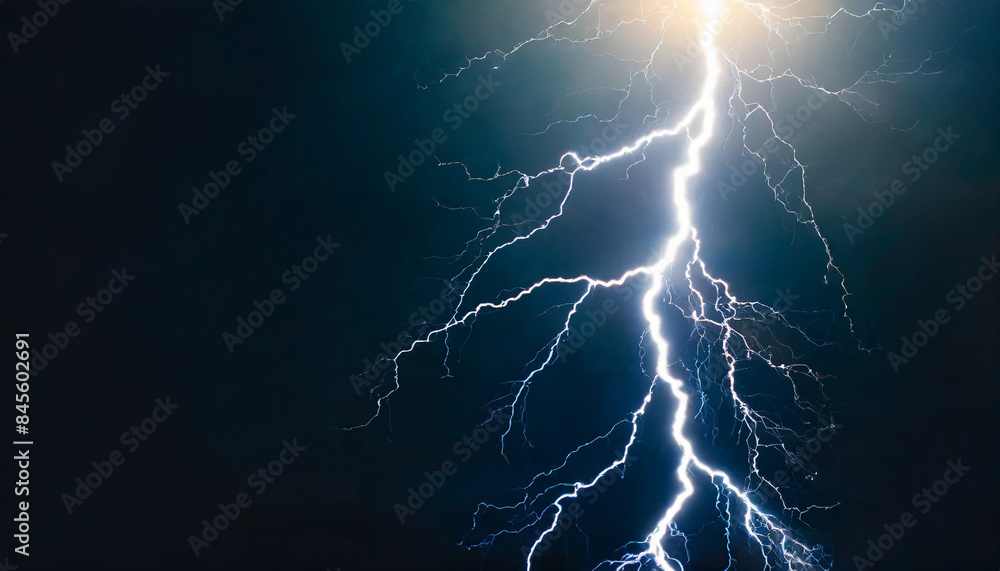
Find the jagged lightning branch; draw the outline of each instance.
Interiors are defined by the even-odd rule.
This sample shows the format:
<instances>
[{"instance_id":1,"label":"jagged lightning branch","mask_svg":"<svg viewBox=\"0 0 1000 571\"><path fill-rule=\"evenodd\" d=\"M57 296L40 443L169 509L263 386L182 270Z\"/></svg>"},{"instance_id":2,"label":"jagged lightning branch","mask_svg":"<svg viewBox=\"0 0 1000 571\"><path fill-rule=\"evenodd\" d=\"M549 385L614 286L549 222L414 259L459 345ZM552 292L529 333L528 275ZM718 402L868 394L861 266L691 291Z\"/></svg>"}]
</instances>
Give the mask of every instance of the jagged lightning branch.
<instances>
[{"instance_id":1,"label":"jagged lightning branch","mask_svg":"<svg viewBox=\"0 0 1000 571\"><path fill-rule=\"evenodd\" d=\"M476 178L464 167L469 180L492 181L515 175L517 183L497 199L490 225L478 232L453 259L472 258L451 280L458 300L448 321L420 337L409 347L390 357L392 379L386 391L379 384L376 411L364 427L380 416L389 398L400 388L399 360L419 346L443 338L446 349L444 367L448 375L451 331L471 325L483 313L504 309L544 288L562 286L582 289L572 302L551 308L570 307L561 329L528 365L529 372L514 384L513 400L501 405L513 412L501 439L501 454L507 457L507 444L516 421L522 425L522 438L526 442L525 404L532 381L552 364L579 308L598 288L611 288L643 276L651 280L642 298L642 311L648 326L640 343L640 357L647 339L652 346L654 361L649 388L639 407L604 433L569 452L560 466L536 475L523 489L524 499L511 507L480 503L473 518L473 530L488 510L513 511L512 525L466 547L489 546L500 535L516 535L552 519L531 546L526 558L529 571L539 547L556 528L567 503L612 471L623 472L639 431L639 420L644 416L659 384L665 384L674 400L671 435L681 454L674 476L681 488L647 537L621 559L602 562L619 569L652 563L663 569L683 568L684 561L665 547L668 537L680 538L686 558L688 540L678 526L678 518L696 490L696 473L716 486L718 512L725 522L730 568L734 565L730 530L736 517L745 535L758 549L767 569L774 565L792 569L826 569L830 560L821 547L808 545L776 516L767 512L750 495L764 485L778 494L783 510L799 518L811 509L831 506L793 507L786 502L779 487L761 475L758 463L762 448L780 451L789 463L803 463L788 448L786 440L806 438L770 415L754 409L736 387L737 363L756 359L789 381L798 409L812 413L813 425L825 430L824 402L814 403L801 396L797 382L804 378L817 384L822 395L822 376L804 364L775 359L760 338L739 328L741 321L772 321L797 333L814 347L830 343L815 341L777 309L758 302L737 300L729 283L710 274L700 254L702 246L693 219L689 193L692 179L701 172L702 154L717 130L717 102L724 64L733 74L735 89L728 103L733 124L745 127L752 112L764 112L774 138L791 150L791 164L780 178L771 174L771 161L743 144L746 153L757 154L764 166L765 180L779 203L802 224L810 228L823 245L828 276L833 275L841 290L842 312L854 334L854 324L848 314L849 291L806 198L806 169L791 141L779 135L775 119L761 105L747 104L741 96L744 80L771 85L783 79L842 101L867 121L863 108L876 108L878 103L858 91L871 83L897 81L901 76L930 72L923 68L941 52L932 52L910 70L888 72L885 65L860 77L854 85L834 91L819 87L815 80L762 64L748 70L713 43L702 50L705 78L697 100L675 126L653 130L613 153L592 156L564 153L557 166L535 174L499 170L489 178ZM608 281L589 276L547 277L497 301L483 302L463 311L470 287L496 254L543 231L562 214L573 191L577 174L631 156L631 167L644 159L643 152L654 141L687 133L688 145L684 163L673 170L669 189L676 227L651 261ZM724 372L721 384L736 415L738 429L748 449L749 474L742 485L698 456L689 437L691 399L684 381L671 373L671 351L657 306L660 298L694 323L698 341L710 345L709 329L717 335ZM561 172L569 175L569 184L556 212L525 233L489 249L484 245L502 230L524 225L501 223L501 211L510 198L544 176ZM881 12L902 12L880 3L864 14L854 14L842 9L830 16L786 17L760 3L731 0L765 26L770 37L786 48L805 35L825 32L838 16L873 22ZM587 481L546 485L574 456L598 442L610 439L623 426L629 437L622 453ZM602 4L599 0L590 0L576 18L560 21L507 52L491 52L505 60L529 44L550 39L585 44L612 34L626 25L645 20L636 18L578 39L559 38L556 29L574 26ZM707 0L699 4L703 29L718 25L724 8L722 0ZM683 263L685 296L665 281L669 270ZM663 27L681 11L675 2L644 11L663 16ZM792 205L784 185L794 173L799 173L798 207ZM655 76L653 60L664 44L663 36L641 74L648 81ZM458 75L490 54L468 60L465 65L441 79ZM767 41L772 63L783 59ZM691 373L701 384L702 360ZM705 393L696 415L706 412ZM702 279L711 285L705 290L695 285ZM591 115L561 122L573 123ZM631 95L631 80L624 99Z\"/></svg>"}]
</instances>

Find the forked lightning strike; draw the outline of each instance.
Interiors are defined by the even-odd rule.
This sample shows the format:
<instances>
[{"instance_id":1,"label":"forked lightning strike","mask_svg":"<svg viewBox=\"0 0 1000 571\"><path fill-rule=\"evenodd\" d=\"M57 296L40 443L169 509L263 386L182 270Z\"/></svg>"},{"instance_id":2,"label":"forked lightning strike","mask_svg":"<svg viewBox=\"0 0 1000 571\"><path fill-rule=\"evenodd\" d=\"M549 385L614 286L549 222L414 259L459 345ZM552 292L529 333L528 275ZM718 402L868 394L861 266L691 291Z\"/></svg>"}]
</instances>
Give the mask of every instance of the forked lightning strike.
<instances>
[{"instance_id":1,"label":"forked lightning strike","mask_svg":"<svg viewBox=\"0 0 1000 571\"><path fill-rule=\"evenodd\" d=\"M825 33L837 18L853 19L861 24L858 37L881 13L900 12L881 4L861 15L841 9L829 16L792 17L779 15L798 2L774 9L752 1L706 0L698 3L697 23L711 39L700 55L705 77L697 99L674 126L653 130L608 155L581 156L570 151L561 157L558 165L531 176L518 171L500 172L486 179L468 173L470 180L497 180L516 176L516 184L497 199L491 224L467 242L465 250L456 259L473 259L450 281L458 291L458 301L449 319L391 358L391 383L378 391L376 411L365 427L380 415L386 402L400 388L399 360L419 346L444 339L446 372L450 356L450 335L456 328L469 327L483 313L499 311L544 288L577 287L583 290L570 301L554 308L569 307L562 328L525 368L531 370L513 385L517 389L500 399L502 408L511 408L510 420L500 440L500 452L507 458L507 444L516 422L522 425L522 438L528 442L524 413L531 382L556 361L559 344L569 335L571 323L582 304L598 289L619 286L642 276L650 280L641 307L647 329L640 340L640 355L651 349L654 365L647 394L631 413L603 434L567 453L563 463L537 475L522 490L523 500L515 505L480 504L473 518L474 532L487 512L509 512L508 527L487 534L477 541L464 542L467 548L490 546L500 537L541 530L525 554L529 571L544 540L555 531L567 504L613 471L623 473L637 440L640 420L664 383L672 397L671 437L681 454L675 471L662 485L667 489L679 488L656 525L643 540L623 547L623 556L597 566L613 569L640 568L651 564L662 569L684 569L688 538L677 522L701 481L714 487L716 506L724 523L729 569L739 564L732 551L734 529L742 533L757 552L765 569L820 570L830 568L830 559L821 546L813 546L783 522L781 515L793 521L812 509L829 509L831 506L790 506L778 485L764 476L758 464L764 451L776 451L790 464L803 462L789 448L810 436L786 426L779 415L751 407L750 399L737 388L738 363L754 362L768 367L787 381L795 398L795 410L809 419L802 422L821 432L831 424L824 396L814 402L800 392L799 382L813 383L811 393L822 395L821 375L806 365L776 357L762 336L747 332L740 323L770 321L793 332L812 347L828 343L815 341L777 309L759 302L738 300L731 285L711 273L701 254L702 244L693 219L692 182L701 173L706 148L719 131L717 107L724 98L720 88L725 68L730 70L735 88L728 101L734 126L740 125L744 130L752 113L763 113L771 127L771 136L789 149L791 163L775 176L773 161L764 158L765 178L776 199L796 220L813 231L826 259L827 276L834 275L843 304L840 309L854 333L848 313L849 293L845 278L834 263L829 241L822 234L806 198L806 166L801 162L792 141L779 135L775 119L761 105L746 103L742 97L744 82L771 85L784 80L842 101L867 120L859 106L877 106L861 92L873 82L897 82L903 75L929 73L924 66L942 52L933 52L908 70L891 72L882 67L862 75L853 86L835 91L823 89L813 79L796 76L788 67L788 55L775 53L778 46L786 49L807 34ZM672 209L671 232L652 261L608 280L582 275L573 277L547 277L497 301L481 302L467 309L466 295L480 273L499 252L531 239L563 214L577 176L611 162L631 159L633 167L645 149L660 139L685 135L688 143L682 164L673 169L667 191ZM747 446L746 476L737 479L701 458L690 436L692 420L707 411L702 382L712 346L721 365L721 379L716 379L734 414L741 441ZM485 245L499 233L513 225L501 223L501 211L510 198L537 180L559 172L569 174L568 188L554 213L529 231L494 246ZM547 40L584 43L609 36L627 25L658 17L662 36L640 75L648 81L656 77L652 62L664 45L667 22L685 12L676 2L644 3L642 16L602 31L598 19L597 31L584 39L558 37L558 30L571 28L601 8L602 0L589 0L575 18L560 21L507 52L493 52L504 60L533 43ZM769 60L750 68L714 43L724 16L737 12L767 29ZM559 482L557 475L572 457L621 431L628 433L623 452L586 481ZM708 348L708 356L698 355L694 371L689 371L697 383L694 387L671 373L670 366L685 366L680 350L673 350L664 333L667 308L694 324L693 336ZM751 495L761 488L770 488L782 504L781 514L770 513ZM458 75L487 56L469 60L454 73L446 73L443 79ZM684 267L681 284L667 282L672 269ZM692 413L692 393L701 397L700 408ZM785 187L793 177L801 187ZM743 142L746 153L756 153Z\"/></svg>"}]
</instances>

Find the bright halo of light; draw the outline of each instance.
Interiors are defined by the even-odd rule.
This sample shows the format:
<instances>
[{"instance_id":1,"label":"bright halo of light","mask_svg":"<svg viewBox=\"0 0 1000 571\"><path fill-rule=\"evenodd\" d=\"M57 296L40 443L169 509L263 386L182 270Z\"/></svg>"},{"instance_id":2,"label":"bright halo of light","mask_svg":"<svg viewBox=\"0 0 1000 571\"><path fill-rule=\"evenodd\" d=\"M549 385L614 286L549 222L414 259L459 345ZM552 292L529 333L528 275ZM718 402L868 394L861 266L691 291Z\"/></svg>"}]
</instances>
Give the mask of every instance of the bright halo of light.
<instances>
[{"instance_id":1,"label":"bright halo of light","mask_svg":"<svg viewBox=\"0 0 1000 571\"><path fill-rule=\"evenodd\" d=\"M702 14L709 19L714 20L718 18L722 13L724 0L699 0L698 3Z\"/></svg>"}]
</instances>

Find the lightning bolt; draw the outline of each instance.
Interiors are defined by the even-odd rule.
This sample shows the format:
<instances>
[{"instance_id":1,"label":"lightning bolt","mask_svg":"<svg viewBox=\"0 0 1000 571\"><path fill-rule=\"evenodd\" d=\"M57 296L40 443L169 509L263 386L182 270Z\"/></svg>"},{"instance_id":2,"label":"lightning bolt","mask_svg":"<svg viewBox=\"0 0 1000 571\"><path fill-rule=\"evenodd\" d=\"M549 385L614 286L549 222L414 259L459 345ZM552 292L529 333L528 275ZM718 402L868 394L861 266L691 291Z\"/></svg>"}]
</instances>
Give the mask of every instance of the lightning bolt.
<instances>
[{"instance_id":1,"label":"lightning bolt","mask_svg":"<svg viewBox=\"0 0 1000 571\"><path fill-rule=\"evenodd\" d=\"M661 569L672 569L683 564L666 553L662 544L668 533L679 534L675 524L678 515L695 490L695 485L689 473L693 467L708 476L720 489L720 493L729 494L742 502L745 514L743 525L750 538L759 545L766 561L768 548L776 543L782 558L793 569L808 569L822 562L822 550L805 545L773 517L761 510L739 486L724 472L710 466L696 456L693 444L685 434L688 419L690 399L683 382L668 371L670 347L662 332L663 319L657 310L657 301L663 292L663 279L654 279L643 297L642 309L655 350L655 377L668 384L675 403L671 434L682 454L676 473L682 489L655 528L645 540L646 549L619 562L621 568L652 558ZM688 195L690 182L701 170L701 153L714 136L717 117L715 101L721 73L719 58L715 49L705 49L706 76L699 98L676 128L654 133L653 138L676 134L683 129L689 129L700 120L696 135L689 137L687 162L674 170L670 189L677 228L667 241L662 255L653 266L640 270L655 276L661 276L678 261L682 247L687 244L694 244L687 262L689 284L691 267L695 265L722 291L730 291L730 286L722 280L709 276L699 254L701 244L692 220L692 206ZM536 539L528 554L526 568L530 571L535 552L547 535L555 530L565 501L577 497L580 491L593 486L609 472L623 465L634 442L638 428L636 421L643 415L652 398L652 388L640 407L631 416L632 431L623 456L604 469L591 482L574 482L571 491L561 495L553 502L555 512L551 526ZM735 383L730 370L729 381L732 397L739 410L749 417L749 409L735 390ZM705 6L707 15L716 18L722 2L708 2ZM694 319L705 319L705 306L702 300L699 313L690 315ZM726 330L725 345L733 331L724 325ZM779 538L772 543L771 533ZM604 157L593 161L599 164Z\"/></svg>"},{"instance_id":2,"label":"lightning bolt","mask_svg":"<svg viewBox=\"0 0 1000 571\"><path fill-rule=\"evenodd\" d=\"M780 486L761 474L761 455L774 450L790 464L803 464L790 445L832 425L822 388L822 375L796 359L776 357L768 340L771 327L783 327L814 348L832 343L814 340L780 308L738 298L732 285L712 273L701 255L702 243L693 217L692 186L701 172L706 149L718 134L724 70L730 70L734 89L728 100L729 118L743 129L744 152L760 156L768 186L784 209L814 234L826 258L826 284L831 276L840 292L841 312L857 342L848 308L850 293L806 197L806 168L791 140L778 134L777 119L760 105L747 103L742 94L745 83L771 85L785 80L848 105L868 122L879 105L868 89L872 84L898 81L910 75L935 73L932 63L943 52L932 52L905 68L890 60L844 89L828 90L774 62L788 61L787 48L804 36L825 32L837 18L849 18L864 24L858 35L883 12L901 13L880 3L866 13L854 14L842 9L831 15L796 17L782 15L789 6L777 10L756 2L708 0L698 3L696 21L711 42L703 46L700 62L705 76L696 100L673 126L652 130L611 153L582 156L574 151L561 155L558 165L534 174L500 170L488 178L474 177L466 166L458 163L472 181L499 181L513 176L515 184L498 198L489 224L470 239L455 260L471 259L449 282L458 299L449 318L391 357L390 378L371 390L377 406L369 421L346 431L368 426L386 410L389 398L400 389L400 360L421 346L442 340L445 346L444 369L450 376L452 334L491 312L500 311L544 289L571 288L578 292L556 310L568 308L561 328L536 355L510 393L489 404L495 409L512 411L500 441L500 453L507 459L515 425L522 426L520 438L527 444L526 401L533 382L555 362L581 306L599 290L648 279L640 304L646 327L640 342L640 357L652 357L649 388L634 410L599 436L569 451L561 464L533 477L522 489L523 499L515 505L479 504L472 521L476 531L487 513L512 513L507 527L462 544L468 548L489 547L501 536L517 536L537 527L542 529L526 553L526 567L530 571L545 540L555 531L568 504L613 471L624 475L644 417L659 388L666 388L671 400L669 433L680 454L670 485L680 487L654 527L642 541L627 545L623 557L604 561L597 567L684 569L689 536L681 529L680 516L701 485L714 490L719 517L723 519L730 568L740 565L732 550L732 533L740 531L759 554L765 569L816 570L830 568L830 559L821 546L810 544L754 496L760 488L774 490L786 515L798 520L811 509L830 509L829 505L794 506L787 503ZM579 175L616 161L631 159L630 168L645 159L642 152L661 139L686 136L683 163L673 169L666 190L670 197L672 230L651 260L610 280L591 276L549 277L474 305L468 299L471 286L495 257L549 228L564 212ZM735 429L748 451L746 475L737 477L703 459L690 435L694 418L710 416L706 393L714 385L736 417ZM762 411L736 382L739 363L761 363L788 382L798 413L809 416L807 432L786 427L780 414ZM501 216L510 199L545 177L561 173L569 176L569 185L554 212L528 231L504 241L502 232L524 230L524 224L503 223ZM770 63L748 68L714 42L724 15L737 8L767 28ZM686 11L672 1L643 8L643 16L576 38L559 37L557 30L571 28L600 9L601 0L590 0L575 18L561 21L507 52L492 52L504 61L528 45L548 40L586 43L605 38L629 24L654 16L662 17L662 35L669 21ZM623 450L589 478L569 483L558 478L574 457L622 432L628 436ZM779 165L746 145L745 128L753 113L764 113L774 139L790 150L790 159ZM700 357L689 368L681 347L672 347L664 332L668 309L690 322ZM663 35L639 76L649 80L656 76L651 64L666 42ZM711 351L723 372L719 380L705 373ZM470 59L440 80L457 76L489 55ZM803 381L813 383L810 399L799 387ZM742 325L748 322L771 324L751 331ZM673 373L670 367L683 368L692 380Z\"/></svg>"}]
</instances>

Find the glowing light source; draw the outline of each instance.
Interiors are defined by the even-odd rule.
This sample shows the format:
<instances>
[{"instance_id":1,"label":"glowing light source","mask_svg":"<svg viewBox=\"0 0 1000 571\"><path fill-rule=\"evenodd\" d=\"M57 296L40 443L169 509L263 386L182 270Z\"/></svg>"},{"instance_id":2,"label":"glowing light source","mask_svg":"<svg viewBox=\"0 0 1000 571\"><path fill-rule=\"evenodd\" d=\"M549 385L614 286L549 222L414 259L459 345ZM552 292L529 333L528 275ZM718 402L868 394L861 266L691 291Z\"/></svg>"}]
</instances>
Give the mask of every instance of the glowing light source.
<instances>
[{"instance_id":1,"label":"glowing light source","mask_svg":"<svg viewBox=\"0 0 1000 571\"><path fill-rule=\"evenodd\" d=\"M727 0L679 0L677 3L677 8L682 17L686 20L695 20L704 25L716 20L722 15Z\"/></svg>"},{"instance_id":2,"label":"glowing light source","mask_svg":"<svg viewBox=\"0 0 1000 571\"><path fill-rule=\"evenodd\" d=\"M499 535L516 535L536 526L546 526L526 553L529 571L540 545L553 533L568 503L612 471L625 468L639 430L639 422L651 404L657 388L665 385L671 398L669 433L681 455L675 470L663 486L677 490L658 522L642 543L616 561L604 561L614 569L641 568L650 563L664 569L683 569L681 555L671 552L670 537L686 538L676 522L701 481L709 481L717 493L719 514L726 524L726 545L730 547L730 529L741 529L768 569L776 564L795 571L827 569L829 561L821 546L810 546L751 496L751 481L776 491L785 511L799 516L811 509L825 509L832 506L789 507L776 486L760 474L761 433L799 436L768 415L754 409L736 387L736 363L754 358L788 380L799 404L795 378L803 377L819 383L820 376L802 363L776 363L767 351L755 348L737 322L748 319L775 319L787 325L780 311L757 302L738 300L730 283L713 275L701 255L702 248L694 218L691 194L708 146L717 134L724 70L732 70L736 88L728 97L730 115L735 107L752 107L740 98L740 81L773 82L783 77L809 89L821 89L811 80L761 64L751 71L741 68L715 42L731 8L765 26L768 41L791 43L784 36L802 29L800 20L781 17L760 3L732 0L681 0L669 3L668 17L678 16L698 24L705 40L700 56L705 73L697 98L673 127L653 129L613 152L589 157L566 152L555 166L534 174L499 171L487 181L515 175L518 183L498 200L492 226L480 231L472 241L481 247L511 225L500 223L506 200L555 172L569 174L569 184L556 211L529 232L471 254L474 260L452 279L458 291L458 302L448 322L423 335L410 346L391 357L392 386L377 397L377 410L365 426L379 416L387 399L400 387L399 366L401 358L420 346L443 338L446 346L445 369L450 355L449 336L452 330L468 326L486 312L501 310L544 289L575 285L585 289L570 301L561 330L529 364L530 373L514 383L513 400L505 405L513 412L499 448L506 458L506 443L516 421L524 425L524 406L531 383L555 361L558 344L567 336L580 307L596 290L621 285L641 275L652 278L640 305L648 329L640 342L654 362L652 381L644 398L630 414L603 434L569 452L561 465L536 476L523 488L524 500L513 506L480 505L474 517L474 528L485 510L523 510L508 527L469 547L490 545ZM680 165L673 169L666 189L673 210L664 214L664 228L670 230L661 253L651 263L630 269L615 279L599 279L591 276L547 277L497 300L468 306L467 295L473 282L497 255L545 230L562 214L573 191L576 176L617 160L633 158L658 140L686 134L688 143ZM683 380L671 374L669 366L680 361L680 351L672 348L665 335L665 305L678 309L700 331L710 328L718 333L724 372L721 384L750 454L747 477L738 479L700 457L691 436L692 390ZM584 481L562 481L546 486L545 479L554 477L575 455L624 426L630 435L621 455ZM778 202L802 224L813 230L826 257L828 275L839 276L845 318L849 293L807 201L805 169L791 143L774 132L774 138L791 148L791 160L801 172L801 196L795 197L799 210L793 210L777 191L795 169L778 182L766 179ZM555 27L574 23L597 6L601 0L588 0L583 11L555 24L506 53L496 52L505 60L532 42L551 40ZM675 303L665 284L667 273L684 267L683 285L690 293L687 303ZM842 10L826 18L828 25L838 15L859 19L870 18L877 8L859 16ZM849 89L823 94L840 98L858 96ZM774 128L769 112L757 107L767 118ZM738 564L730 552L730 569ZM771 449L785 447L781 438ZM649 61L659 55L659 45ZM486 55L467 62L484 61Z\"/></svg>"},{"instance_id":3,"label":"glowing light source","mask_svg":"<svg viewBox=\"0 0 1000 571\"><path fill-rule=\"evenodd\" d=\"M702 14L706 17L713 20L718 18L721 14L723 9L724 0L701 0L699 3Z\"/></svg>"}]
</instances>

